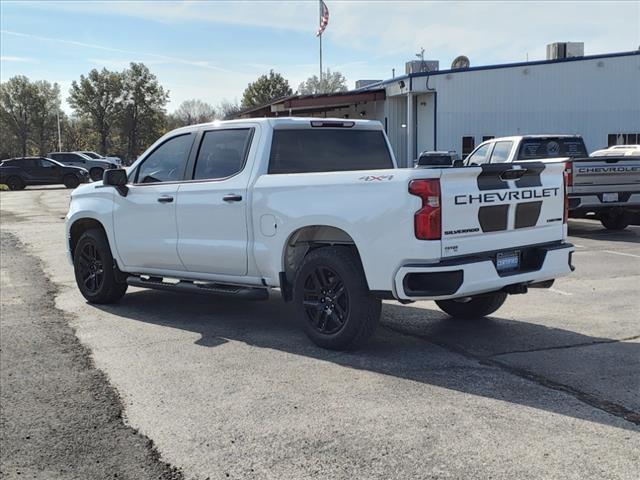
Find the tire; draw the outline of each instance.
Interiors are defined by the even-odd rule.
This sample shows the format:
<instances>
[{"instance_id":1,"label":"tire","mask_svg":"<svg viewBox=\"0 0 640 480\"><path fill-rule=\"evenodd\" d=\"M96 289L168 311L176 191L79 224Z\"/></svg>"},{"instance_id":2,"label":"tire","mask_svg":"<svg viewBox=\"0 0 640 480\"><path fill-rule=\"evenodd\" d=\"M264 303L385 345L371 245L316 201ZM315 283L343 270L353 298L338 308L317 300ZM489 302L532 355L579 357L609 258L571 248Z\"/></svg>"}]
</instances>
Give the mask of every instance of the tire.
<instances>
[{"instance_id":1,"label":"tire","mask_svg":"<svg viewBox=\"0 0 640 480\"><path fill-rule=\"evenodd\" d=\"M293 299L297 313L309 338L317 345L326 349L337 350L352 349L362 345L375 331L381 314L381 300L373 296L369 290L361 263L355 251L349 247L321 247L308 253L295 275L293 286Z\"/></svg>"},{"instance_id":2,"label":"tire","mask_svg":"<svg viewBox=\"0 0 640 480\"><path fill-rule=\"evenodd\" d=\"M103 178L104 169L100 167L93 167L95 168L91 168L89 173L90 175L91 180L96 181L102 180Z\"/></svg>"},{"instance_id":3,"label":"tire","mask_svg":"<svg viewBox=\"0 0 640 480\"><path fill-rule=\"evenodd\" d=\"M463 319L470 319L488 316L498 310L504 303L508 295L507 293L498 291L465 299L439 300L435 302L439 308L452 317Z\"/></svg>"},{"instance_id":4,"label":"tire","mask_svg":"<svg viewBox=\"0 0 640 480\"><path fill-rule=\"evenodd\" d=\"M127 289L127 283L118 282L116 274L116 268L105 233L99 229L89 229L81 236L74 251L74 270L77 286L82 294L89 303L104 304L115 303L123 297Z\"/></svg>"},{"instance_id":5,"label":"tire","mask_svg":"<svg viewBox=\"0 0 640 480\"><path fill-rule=\"evenodd\" d=\"M63 179L64 186L67 188L72 189L76 188L79 184L80 183L78 179L75 175L72 175L68 174L70 175L65 175Z\"/></svg>"},{"instance_id":6,"label":"tire","mask_svg":"<svg viewBox=\"0 0 640 480\"><path fill-rule=\"evenodd\" d=\"M9 177L6 181L6 184L9 189L13 191L21 190L25 188L25 183L21 178L16 176L11 176L13 177Z\"/></svg>"},{"instance_id":7,"label":"tire","mask_svg":"<svg viewBox=\"0 0 640 480\"><path fill-rule=\"evenodd\" d=\"M600 215L600 220L602 224L606 229L613 230L623 230L629 225L630 221L629 216L624 212L606 211Z\"/></svg>"}]
</instances>

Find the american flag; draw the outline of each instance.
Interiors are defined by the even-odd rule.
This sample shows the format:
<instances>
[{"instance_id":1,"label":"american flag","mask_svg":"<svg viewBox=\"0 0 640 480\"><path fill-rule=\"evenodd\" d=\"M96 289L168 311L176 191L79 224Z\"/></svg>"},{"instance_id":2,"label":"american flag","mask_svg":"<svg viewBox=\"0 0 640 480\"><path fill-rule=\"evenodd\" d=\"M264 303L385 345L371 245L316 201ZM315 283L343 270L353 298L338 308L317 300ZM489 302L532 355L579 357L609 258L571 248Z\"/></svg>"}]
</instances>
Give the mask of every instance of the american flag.
<instances>
[{"instance_id":1,"label":"american flag","mask_svg":"<svg viewBox=\"0 0 640 480\"><path fill-rule=\"evenodd\" d=\"M320 0L320 23L319 28L315 36L321 36L328 24L329 18L329 11L324 1Z\"/></svg>"}]
</instances>

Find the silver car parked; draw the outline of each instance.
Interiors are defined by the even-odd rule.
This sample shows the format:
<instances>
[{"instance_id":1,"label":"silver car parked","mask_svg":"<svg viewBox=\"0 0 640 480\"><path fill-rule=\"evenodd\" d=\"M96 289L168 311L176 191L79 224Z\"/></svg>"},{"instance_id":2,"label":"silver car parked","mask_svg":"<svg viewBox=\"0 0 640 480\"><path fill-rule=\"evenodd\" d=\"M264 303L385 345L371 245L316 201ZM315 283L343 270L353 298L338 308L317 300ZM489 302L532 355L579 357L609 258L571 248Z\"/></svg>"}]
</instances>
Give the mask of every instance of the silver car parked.
<instances>
[{"instance_id":1,"label":"silver car parked","mask_svg":"<svg viewBox=\"0 0 640 480\"><path fill-rule=\"evenodd\" d=\"M88 170L91 180L97 181L102 179L104 171L111 169L118 168L118 165L115 161L107 159L94 159L81 153L75 152L51 152L46 156L66 165L81 167Z\"/></svg>"}]
</instances>

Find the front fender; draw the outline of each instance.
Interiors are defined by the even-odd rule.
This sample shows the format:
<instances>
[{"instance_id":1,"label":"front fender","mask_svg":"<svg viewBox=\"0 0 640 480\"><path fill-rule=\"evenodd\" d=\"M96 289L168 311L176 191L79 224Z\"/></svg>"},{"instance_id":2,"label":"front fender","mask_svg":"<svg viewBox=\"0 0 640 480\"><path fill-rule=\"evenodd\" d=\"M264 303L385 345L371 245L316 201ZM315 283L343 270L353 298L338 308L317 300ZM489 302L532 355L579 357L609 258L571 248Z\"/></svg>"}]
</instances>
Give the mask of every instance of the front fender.
<instances>
[{"instance_id":1,"label":"front fender","mask_svg":"<svg viewBox=\"0 0 640 480\"><path fill-rule=\"evenodd\" d=\"M65 244L68 257L71 261L71 250L70 246L71 234L71 229L74 224L81 220L91 219L99 223L103 228L105 232L114 258L119 266L123 266L119 255L114 235L113 218L114 188L105 188L100 185L92 184L86 184L76 189L72 194L68 212L65 218Z\"/></svg>"}]
</instances>

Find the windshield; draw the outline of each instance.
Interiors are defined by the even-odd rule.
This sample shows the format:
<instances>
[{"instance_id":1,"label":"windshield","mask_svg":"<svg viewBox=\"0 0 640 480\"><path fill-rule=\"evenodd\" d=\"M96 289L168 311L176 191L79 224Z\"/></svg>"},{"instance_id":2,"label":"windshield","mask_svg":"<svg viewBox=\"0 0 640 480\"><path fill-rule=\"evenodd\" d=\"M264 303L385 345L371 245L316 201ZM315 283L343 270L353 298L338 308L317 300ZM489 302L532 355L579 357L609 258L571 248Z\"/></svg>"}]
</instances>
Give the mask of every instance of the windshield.
<instances>
[{"instance_id":1,"label":"windshield","mask_svg":"<svg viewBox=\"0 0 640 480\"><path fill-rule=\"evenodd\" d=\"M81 152L78 152L85 155L93 159L98 159L102 158L102 156L95 152L89 151L85 151Z\"/></svg>"}]
</instances>

